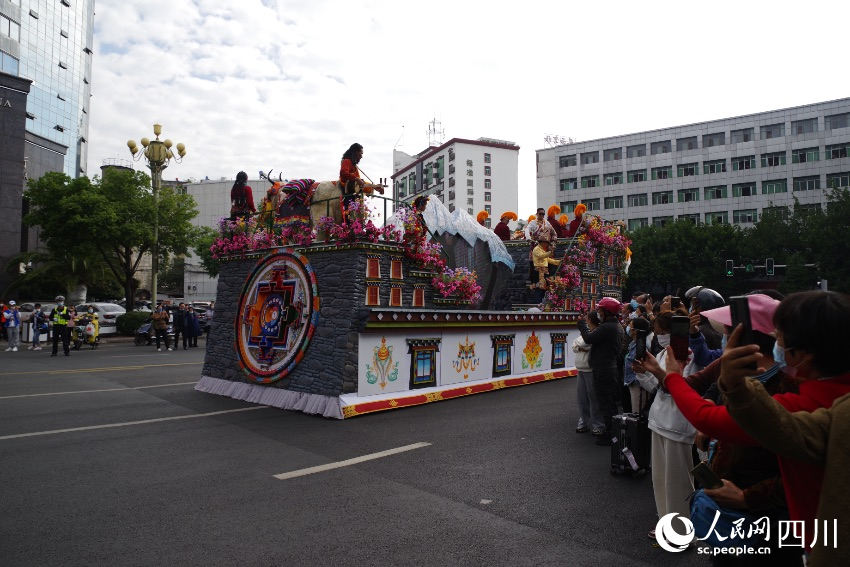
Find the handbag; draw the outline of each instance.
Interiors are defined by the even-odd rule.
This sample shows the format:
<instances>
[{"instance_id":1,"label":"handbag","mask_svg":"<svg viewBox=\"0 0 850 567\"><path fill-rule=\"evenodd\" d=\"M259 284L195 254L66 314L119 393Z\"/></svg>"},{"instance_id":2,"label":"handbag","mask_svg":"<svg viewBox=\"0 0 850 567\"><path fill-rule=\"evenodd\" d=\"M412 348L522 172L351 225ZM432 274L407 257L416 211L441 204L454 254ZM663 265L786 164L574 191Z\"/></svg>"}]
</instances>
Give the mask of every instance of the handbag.
<instances>
[{"instance_id":1,"label":"handbag","mask_svg":"<svg viewBox=\"0 0 850 567\"><path fill-rule=\"evenodd\" d=\"M692 494L690 505L691 519L696 536L712 546L721 548L746 546L755 547L764 545L766 531L762 531L770 521L768 518L760 518L750 514L720 506L716 501L706 494L702 488Z\"/></svg>"}]
</instances>

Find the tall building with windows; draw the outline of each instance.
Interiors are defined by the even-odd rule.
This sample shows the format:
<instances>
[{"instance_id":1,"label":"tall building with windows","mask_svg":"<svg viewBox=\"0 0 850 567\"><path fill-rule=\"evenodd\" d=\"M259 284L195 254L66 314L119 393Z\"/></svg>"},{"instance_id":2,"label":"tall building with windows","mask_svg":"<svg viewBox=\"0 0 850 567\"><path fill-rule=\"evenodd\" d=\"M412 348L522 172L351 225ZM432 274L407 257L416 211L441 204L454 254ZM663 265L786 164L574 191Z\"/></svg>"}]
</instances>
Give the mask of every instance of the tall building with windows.
<instances>
[{"instance_id":1,"label":"tall building with windows","mask_svg":"<svg viewBox=\"0 0 850 567\"><path fill-rule=\"evenodd\" d=\"M486 210L491 216L485 223L489 228L499 222L499 215L507 211L518 212L518 158L519 146L512 142L487 138L472 140L454 138L437 147L431 147L414 156L395 150L393 154L393 195L395 199L410 204L419 195L435 195L452 211L460 208L475 217L479 211Z\"/></svg>"},{"instance_id":2,"label":"tall building with windows","mask_svg":"<svg viewBox=\"0 0 850 567\"><path fill-rule=\"evenodd\" d=\"M22 196L27 179L35 179L50 171L63 171L71 177L86 175L94 16L94 0L0 0L0 94L10 106L0 106L0 112L22 116L22 121L4 119L4 123L14 126L0 130L0 154L3 160L0 175L0 203L4 212L3 236L0 240L0 264L4 265L11 256L38 247L38 229L23 226L21 220L26 211ZM0 291L9 279L5 272L0 275Z\"/></svg>"},{"instance_id":3,"label":"tall building with windows","mask_svg":"<svg viewBox=\"0 0 850 567\"><path fill-rule=\"evenodd\" d=\"M746 226L753 224L766 211L772 210L784 214L793 206L795 197L803 208L824 208L829 188L850 186L850 102L849 98L792 108L576 143L538 150L537 199L538 204L559 203L562 209L571 211L578 202L607 219L626 221L631 230L650 224L661 226L678 219L686 219L696 223L733 223Z\"/></svg>"},{"instance_id":4,"label":"tall building with windows","mask_svg":"<svg viewBox=\"0 0 850 567\"><path fill-rule=\"evenodd\" d=\"M86 174L93 46L94 18L94 0L0 0L1 25L0 30L3 71L33 80L27 103L27 131L40 137L67 148L63 166L64 172L73 178Z\"/></svg>"}]
</instances>

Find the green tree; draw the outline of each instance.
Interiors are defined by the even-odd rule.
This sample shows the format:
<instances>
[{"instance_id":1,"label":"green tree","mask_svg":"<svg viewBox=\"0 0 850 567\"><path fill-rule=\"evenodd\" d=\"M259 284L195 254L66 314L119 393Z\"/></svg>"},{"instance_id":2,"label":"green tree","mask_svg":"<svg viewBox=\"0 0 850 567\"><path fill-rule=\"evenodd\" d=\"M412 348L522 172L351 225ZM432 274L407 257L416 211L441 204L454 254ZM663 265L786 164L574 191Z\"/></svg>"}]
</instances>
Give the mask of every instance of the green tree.
<instances>
[{"instance_id":1,"label":"green tree","mask_svg":"<svg viewBox=\"0 0 850 567\"><path fill-rule=\"evenodd\" d=\"M102 179L95 177L92 181L85 177L73 179L58 172L47 173L38 180L30 180L25 196L30 201L31 211L24 219L29 226L40 225L42 230L41 235L48 249L54 254L66 253L71 254L93 249L103 260L113 279L124 291L127 304L132 305L137 281L134 277L144 254L153 249L154 218L159 218L159 248L161 256L186 253L191 243L193 231L190 221L198 214L192 196L179 194L166 186L161 189L156 204L150 188L150 178L142 172L119 169L106 169Z\"/></svg>"},{"instance_id":2,"label":"green tree","mask_svg":"<svg viewBox=\"0 0 850 567\"><path fill-rule=\"evenodd\" d=\"M806 216L809 226L806 235L806 241L818 266L818 276L828 280L830 289L850 294L850 237L848 237L848 223L850 223L850 188L835 188L828 196L827 207L825 212L816 211Z\"/></svg>"},{"instance_id":3,"label":"green tree","mask_svg":"<svg viewBox=\"0 0 850 567\"><path fill-rule=\"evenodd\" d=\"M200 227L196 229L195 240L195 246L193 250L194 255L199 259L201 266L210 277L217 277L220 270L220 262L212 257L212 253L210 249L214 241L219 236L219 232L209 227Z\"/></svg>"},{"instance_id":4,"label":"green tree","mask_svg":"<svg viewBox=\"0 0 850 567\"><path fill-rule=\"evenodd\" d=\"M631 290L640 289L645 291L663 289L665 293L674 293L678 290L682 293L691 287L698 285L709 287L725 295L739 293L745 286L746 275L738 274L733 279L725 276L725 258L738 259L743 243L743 232L738 228L729 224L707 225L698 225L683 219L663 227L647 226L631 233L633 255L629 275L629 286Z\"/></svg>"}]
</instances>

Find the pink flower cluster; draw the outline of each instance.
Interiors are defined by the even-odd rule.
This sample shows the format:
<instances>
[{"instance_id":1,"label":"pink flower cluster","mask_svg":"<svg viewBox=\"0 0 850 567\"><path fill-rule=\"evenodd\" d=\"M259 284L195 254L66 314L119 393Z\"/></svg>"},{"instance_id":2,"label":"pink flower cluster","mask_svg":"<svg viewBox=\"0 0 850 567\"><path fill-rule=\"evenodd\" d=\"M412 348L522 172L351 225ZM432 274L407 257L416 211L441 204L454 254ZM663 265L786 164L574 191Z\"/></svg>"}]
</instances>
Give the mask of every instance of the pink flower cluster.
<instances>
[{"instance_id":1,"label":"pink flower cluster","mask_svg":"<svg viewBox=\"0 0 850 567\"><path fill-rule=\"evenodd\" d=\"M572 307L573 305L573 310L578 311L579 315L582 317L586 316L590 307L590 303L578 298L573 301Z\"/></svg>"},{"instance_id":2,"label":"pink flower cluster","mask_svg":"<svg viewBox=\"0 0 850 567\"><path fill-rule=\"evenodd\" d=\"M299 223L282 229L276 227L272 228L260 227L255 217L231 221L226 217L219 220L219 237L215 239L210 249L212 253L213 258L218 259L227 256L244 254L252 251L288 245L308 246L313 240L313 236L308 226Z\"/></svg>"},{"instance_id":3,"label":"pink flower cluster","mask_svg":"<svg viewBox=\"0 0 850 567\"><path fill-rule=\"evenodd\" d=\"M585 231L578 237L567 251L561 264L556 276L550 280L550 285L546 297L548 302L554 310L563 310L566 303L566 298L572 295L581 284L581 274L583 269L596 263L598 255L606 248L616 249L624 254L626 249L632 243L627 237L621 234L621 226L615 223L606 222L598 217L591 217L587 223ZM588 305L584 302L578 299L572 305L572 309L581 311L580 307L586 312Z\"/></svg>"},{"instance_id":4,"label":"pink flower cluster","mask_svg":"<svg viewBox=\"0 0 850 567\"><path fill-rule=\"evenodd\" d=\"M340 246L353 243L357 241L377 242L381 240L392 242L397 242L401 240L399 231L392 226L377 227L370 218L371 211L366 203L355 200L349 204L345 222L338 224L330 217L322 217L318 223L318 230L324 232Z\"/></svg>"},{"instance_id":5,"label":"pink flower cluster","mask_svg":"<svg viewBox=\"0 0 850 567\"><path fill-rule=\"evenodd\" d=\"M463 300L470 301L474 303L481 299L480 291L481 287L477 282L477 272L471 271L464 267L460 267L455 269L449 269L440 275L433 278L431 283L432 287L444 297L448 297L453 295Z\"/></svg>"}]
</instances>

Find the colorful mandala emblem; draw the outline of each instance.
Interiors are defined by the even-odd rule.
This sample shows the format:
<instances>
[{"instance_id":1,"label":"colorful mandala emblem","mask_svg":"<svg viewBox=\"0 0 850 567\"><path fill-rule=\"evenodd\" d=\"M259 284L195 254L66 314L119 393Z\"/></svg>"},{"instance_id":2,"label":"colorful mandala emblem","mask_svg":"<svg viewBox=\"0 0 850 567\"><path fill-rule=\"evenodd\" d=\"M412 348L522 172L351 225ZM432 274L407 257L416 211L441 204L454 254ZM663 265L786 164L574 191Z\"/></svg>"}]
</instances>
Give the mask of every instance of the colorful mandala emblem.
<instances>
[{"instance_id":1,"label":"colorful mandala emblem","mask_svg":"<svg viewBox=\"0 0 850 567\"><path fill-rule=\"evenodd\" d=\"M247 280L240 299L236 322L236 345L243 370L253 382L264 384L272 383L286 377L304 357L318 321L320 302L317 291L316 277L306 257L292 252L283 252L269 257L259 263Z\"/></svg>"}]
</instances>

